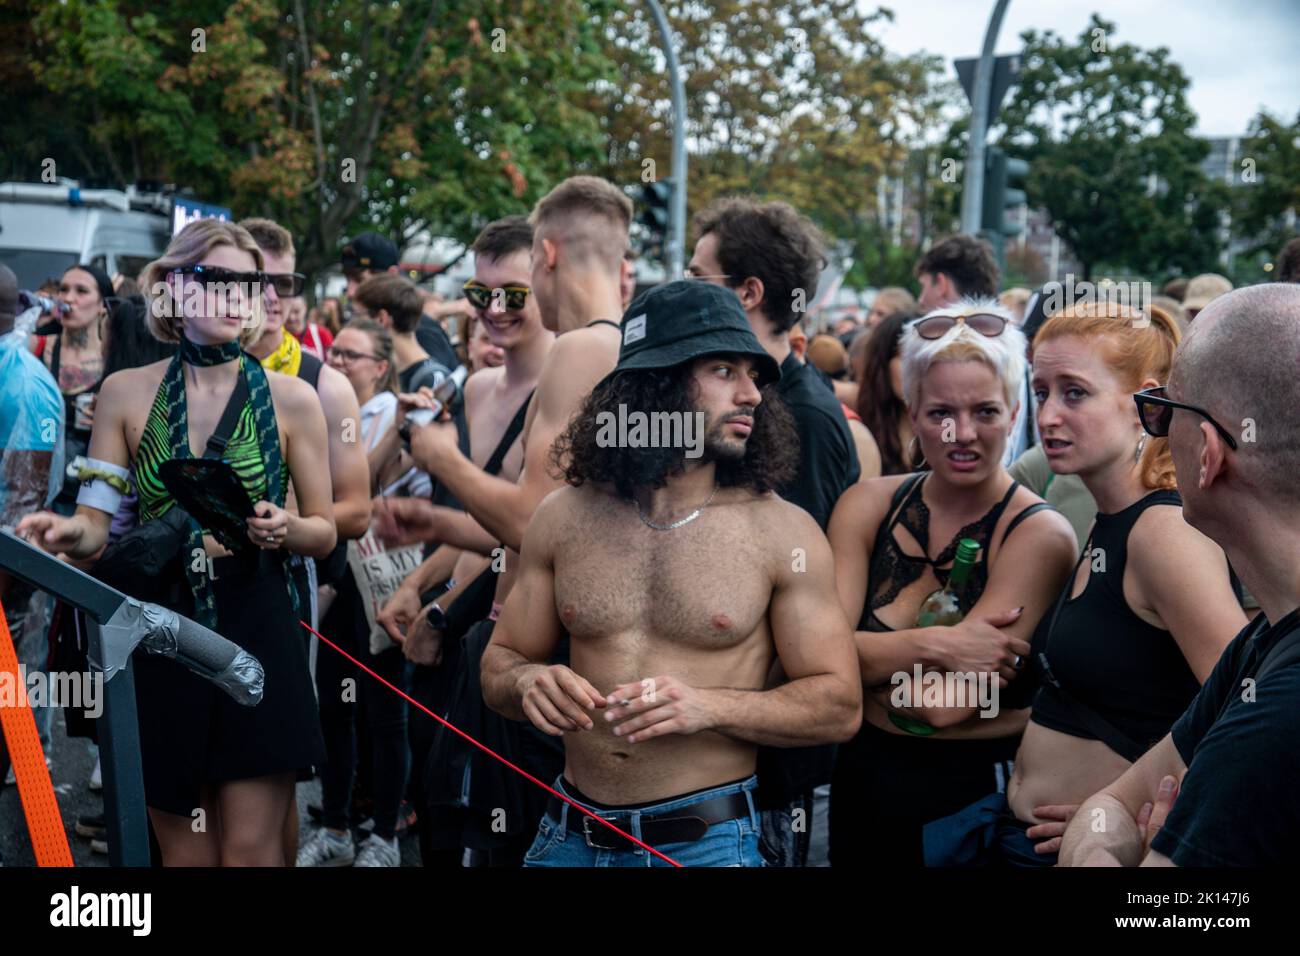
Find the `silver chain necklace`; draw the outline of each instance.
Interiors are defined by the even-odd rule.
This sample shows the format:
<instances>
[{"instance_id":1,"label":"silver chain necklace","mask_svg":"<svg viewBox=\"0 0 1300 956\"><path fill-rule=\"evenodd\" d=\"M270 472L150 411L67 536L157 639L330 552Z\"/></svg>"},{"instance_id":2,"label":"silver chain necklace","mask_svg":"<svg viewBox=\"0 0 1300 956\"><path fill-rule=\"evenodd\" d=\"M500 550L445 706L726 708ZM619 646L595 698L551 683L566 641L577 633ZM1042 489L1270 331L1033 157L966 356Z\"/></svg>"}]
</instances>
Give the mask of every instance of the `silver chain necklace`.
<instances>
[{"instance_id":1,"label":"silver chain necklace","mask_svg":"<svg viewBox=\"0 0 1300 956\"><path fill-rule=\"evenodd\" d=\"M639 502L633 497L633 502L640 520L647 526L653 529L664 531L676 529L689 523L698 518L711 502L716 494L719 487L716 483L714 488L705 502L689 515L669 524L657 524L650 521L642 511Z\"/></svg>"}]
</instances>

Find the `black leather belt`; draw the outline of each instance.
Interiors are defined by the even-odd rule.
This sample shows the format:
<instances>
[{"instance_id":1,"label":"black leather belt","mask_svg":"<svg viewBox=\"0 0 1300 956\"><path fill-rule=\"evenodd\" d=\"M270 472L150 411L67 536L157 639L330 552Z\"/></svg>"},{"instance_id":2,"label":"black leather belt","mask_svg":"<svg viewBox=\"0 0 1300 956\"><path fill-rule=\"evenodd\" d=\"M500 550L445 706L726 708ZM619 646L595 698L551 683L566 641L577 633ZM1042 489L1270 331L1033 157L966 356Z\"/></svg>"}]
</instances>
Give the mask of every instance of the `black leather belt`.
<instances>
[{"instance_id":1,"label":"black leather belt","mask_svg":"<svg viewBox=\"0 0 1300 956\"><path fill-rule=\"evenodd\" d=\"M702 838L711 825L735 819L747 818L751 811L745 793L741 792L708 800L672 811L641 817L641 841L651 845L693 842ZM628 851L639 849L636 845L590 817L553 796L549 798L547 811L551 819L562 819L562 809L568 805L567 831L583 835L588 848ZM618 819L609 820L616 826L630 833L630 811L620 810Z\"/></svg>"}]
</instances>

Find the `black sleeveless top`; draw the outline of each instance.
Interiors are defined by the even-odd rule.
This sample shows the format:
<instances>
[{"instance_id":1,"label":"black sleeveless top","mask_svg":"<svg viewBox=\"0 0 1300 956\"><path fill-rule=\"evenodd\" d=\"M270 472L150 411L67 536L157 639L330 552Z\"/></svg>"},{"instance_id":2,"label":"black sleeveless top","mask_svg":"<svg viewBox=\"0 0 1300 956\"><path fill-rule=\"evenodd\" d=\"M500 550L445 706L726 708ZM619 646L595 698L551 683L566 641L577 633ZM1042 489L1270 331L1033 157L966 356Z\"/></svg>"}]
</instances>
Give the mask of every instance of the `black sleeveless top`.
<instances>
[{"instance_id":1,"label":"black sleeveless top","mask_svg":"<svg viewBox=\"0 0 1300 956\"><path fill-rule=\"evenodd\" d=\"M1072 698L1097 714L1139 744L1149 747L1164 736L1200 690L1200 685L1170 632L1145 622L1130 609L1122 594L1129 534L1144 510L1156 505L1181 507L1181 497L1173 490L1156 490L1116 514L1098 513L1091 539L1092 554L1083 559L1098 562L1080 596L1063 602L1053 630L1051 611L1042 619L1033 639L1035 664L1043 650L1055 678ZM1082 721L1059 690L1045 680L1033 701L1031 719L1044 727L1084 739L1100 739ZM1074 589L1073 575L1066 585L1066 595Z\"/></svg>"},{"instance_id":2,"label":"black sleeveless top","mask_svg":"<svg viewBox=\"0 0 1300 956\"><path fill-rule=\"evenodd\" d=\"M865 606L857 630L882 632L895 630L876 617L875 611L893 602L901 591L920 577L928 564L941 586L946 584L959 540L970 537L980 545L979 557L971 570L965 593L973 606L987 585L989 545L992 533L1020 483L1014 481L1000 502L978 520L962 528L934 560L929 559L929 527L930 513L921 493L927 471L905 480L894 494L886 520L879 527L872 548ZM897 523L902 524L922 548L922 555L911 555L901 549L892 532ZM1023 520L1039 510L1053 509L1043 501L1025 508L1012 519L1003 536L1003 542Z\"/></svg>"}]
</instances>

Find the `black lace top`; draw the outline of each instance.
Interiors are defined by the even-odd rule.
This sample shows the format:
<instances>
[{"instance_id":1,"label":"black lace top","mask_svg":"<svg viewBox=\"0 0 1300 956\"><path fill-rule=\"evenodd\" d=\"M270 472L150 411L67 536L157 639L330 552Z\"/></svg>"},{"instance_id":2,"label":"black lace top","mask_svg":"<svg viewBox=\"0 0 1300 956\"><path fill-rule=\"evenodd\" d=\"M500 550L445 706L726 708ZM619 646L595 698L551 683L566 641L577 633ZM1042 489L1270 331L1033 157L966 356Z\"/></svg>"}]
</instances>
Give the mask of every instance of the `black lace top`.
<instances>
[{"instance_id":1,"label":"black lace top","mask_svg":"<svg viewBox=\"0 0 1300 956\"><path fill-rule=\"evenodd\" d=\"M929 559L929 533L930 513L921 493L926 472L904 480L894 495L888 515L878 530L871 552L866 608L857 629L871 631L890 631L894 629L880 621L874 611L892 603L903 589L917 580L928 565L941 586L946 585L959 540L970 537L980 545L979 555L968 579L966 592L972 605L982 593L988 578L988 547L992 532L1020 484L1013 481L1003 498L983 516L960 529L934 560ZM922 548L922 554L915 555L905 552L893 535L893 528L900 523ZM1043 502L1023 509L1008 526L1002 540L1024 519L1038 510L1050 507Z\"/></svg>"}]
</instances>

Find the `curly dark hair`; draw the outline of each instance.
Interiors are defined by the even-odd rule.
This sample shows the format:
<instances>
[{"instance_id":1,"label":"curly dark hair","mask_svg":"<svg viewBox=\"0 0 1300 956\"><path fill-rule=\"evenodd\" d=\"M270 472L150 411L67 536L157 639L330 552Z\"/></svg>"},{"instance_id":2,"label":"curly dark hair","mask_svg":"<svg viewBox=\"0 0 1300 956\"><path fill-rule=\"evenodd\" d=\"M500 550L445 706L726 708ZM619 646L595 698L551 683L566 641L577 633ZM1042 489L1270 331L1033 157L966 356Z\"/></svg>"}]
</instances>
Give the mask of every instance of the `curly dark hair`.
<instances>
[{"instance_id":1,"label":"curly dark hair","mask_svg":"<svg viewBox=\"0 0 1300 956\"><path fill-rule=\"evenodd\" d=\"M611 483L621 497L631 500L636 487L664 488L669 478L684 471L686 460L681 447L602 447L597 440L601 412L616 414L621 404L631 411L690 414L697 410L693 400L692 361L665 370L626 370L597 385L551 448L551 462L554 472L576 488L587 482ZM761 388L761 401L753 413L753 427L742 459L716 459L716 480L721 487L746 486L760 494L785 488L795 477L799 453L799 438L791 414L772 385Z\"/></svg>"}]
</instances>

